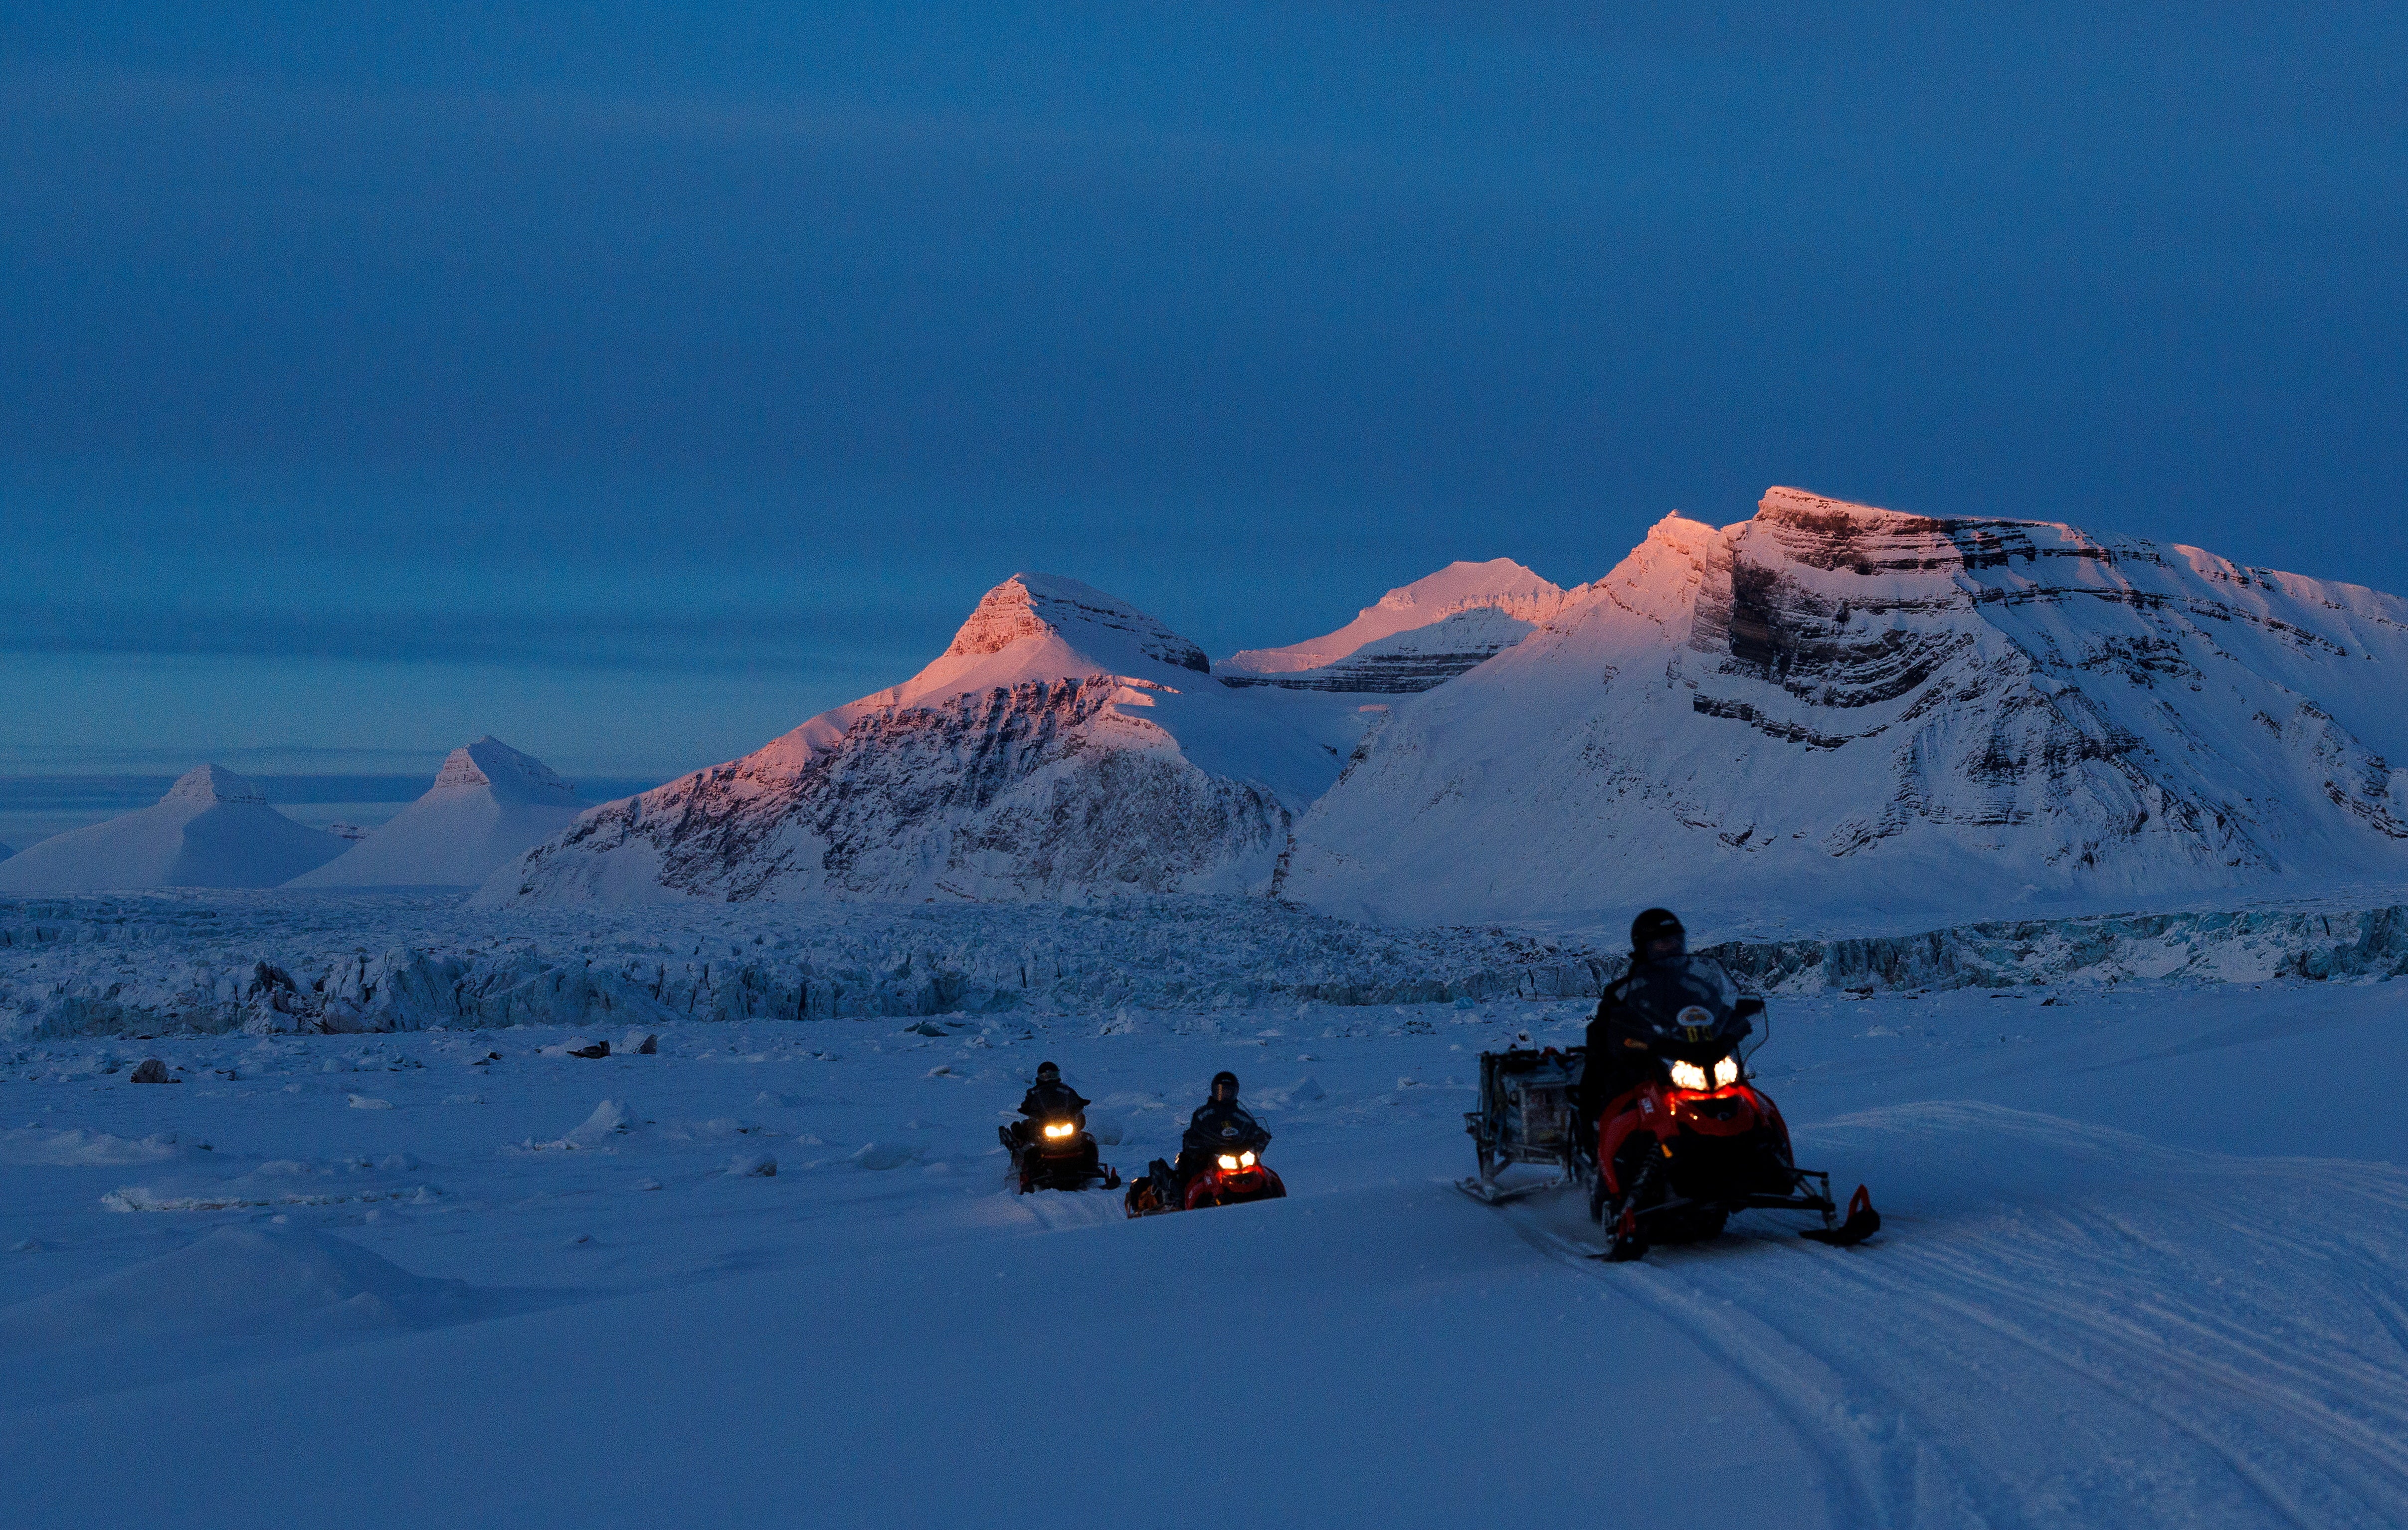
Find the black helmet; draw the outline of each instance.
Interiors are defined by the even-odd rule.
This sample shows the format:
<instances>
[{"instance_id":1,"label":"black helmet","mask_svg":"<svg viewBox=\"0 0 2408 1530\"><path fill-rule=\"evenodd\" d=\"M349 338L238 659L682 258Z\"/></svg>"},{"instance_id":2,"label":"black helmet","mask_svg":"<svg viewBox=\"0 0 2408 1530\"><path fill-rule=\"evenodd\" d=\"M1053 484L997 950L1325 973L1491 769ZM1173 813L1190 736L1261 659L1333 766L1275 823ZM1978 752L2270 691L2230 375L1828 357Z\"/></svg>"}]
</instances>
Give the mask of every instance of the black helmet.
<instances>
[{"instance_id":1,"label":"black helmet","mask_svg":"<svg viewBox=\"0 0 2408 1530\"><path fill-rule=\"evenodd\" d=\"M1215 1101L1234 1101L1239 1097L1240 1082L1234 1072L1225 1070L1215 1074L1211 1086L1211 1097Z\"/></svg>"},{"instance_id":2,"label":"black helmet","mask_svg":"<svg viewBox=\"0 0 2408 1530\"><path fill-rule=\"evenodd\" d=\"M1685 948L1685 932L1678 918L1668 909L1654 908L1641 912L1633 922L1630 934L1634 956L1641 960L1648 959L1648 947L1654 942L1668 937L1682 941L1684 951Z\"/></svg>"},{"instance_id":3,"label":"black helmet","mask_svg":"<svg viewBox=\"0 0 2408 1530\"><path fill-rule=\"evenodd\" d=\"M1050 1061L1040 1062L1035 1075L1039 1082L1059 1081L1060 1072L1057 1065Z\"/></svg>"}]
</instances>

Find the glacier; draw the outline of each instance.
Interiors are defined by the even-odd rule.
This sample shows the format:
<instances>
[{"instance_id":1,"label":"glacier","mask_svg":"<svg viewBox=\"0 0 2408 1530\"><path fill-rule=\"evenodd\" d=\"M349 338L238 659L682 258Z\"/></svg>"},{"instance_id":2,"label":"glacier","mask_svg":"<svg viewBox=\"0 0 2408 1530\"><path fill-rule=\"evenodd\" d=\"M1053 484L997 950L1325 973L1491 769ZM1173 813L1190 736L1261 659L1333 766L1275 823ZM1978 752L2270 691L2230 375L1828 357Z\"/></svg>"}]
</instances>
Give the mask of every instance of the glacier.
<instances>
[{"instance_id":1,"label":"glacier","mask_svg":"<svg viewBox=\"0 0 2408 1530\"><path fill-rule=\"evenodd\" d=\"M724 904L465 908L455 895L273 892L196 899L192 894L50 899L0 904L0 1038L177 1034L355 1034L541 1025L621 1026L665 1022L1207 1010L1234 1017L1312 1006L1589 1001L1625 970L1626 952L1610 944L1497 926L1381 927L1243 895L1128 898L1096 905ZM1701 929L1698 944L1756 991L1787 995L2101 987L2134 981L2208 985L2291 980L2353 982L2408 976L2408 903L2319 903L1968 923L1899 933L1729 938Z\"/></svg>"}]
</instances>

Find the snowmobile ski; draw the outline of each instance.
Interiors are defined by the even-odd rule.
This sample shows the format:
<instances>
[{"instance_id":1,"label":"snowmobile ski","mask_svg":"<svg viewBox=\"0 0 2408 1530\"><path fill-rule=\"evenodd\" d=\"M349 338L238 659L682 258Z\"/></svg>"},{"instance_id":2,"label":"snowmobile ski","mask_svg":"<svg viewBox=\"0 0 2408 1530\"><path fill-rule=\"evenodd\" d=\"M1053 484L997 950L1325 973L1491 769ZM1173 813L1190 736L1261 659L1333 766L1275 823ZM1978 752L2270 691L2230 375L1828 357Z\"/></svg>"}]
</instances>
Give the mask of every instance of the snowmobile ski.
<instances>
[{"instance_id":1,"label":"snowmobile ski","mask_svg":"<svg viewBox=\"0 0 2408 1530\"><path fill-rule=\"evenodd\" d=\"M1867 1187L1860 1183L1852 1196L1844 1219L1839 1226L1801 1230L1800 1237L1834 1247L1853 1247L1862 1243L1881 1229L1882 1222L1879 1213L1872 1208Z\"/></svg>"}]
</instances>

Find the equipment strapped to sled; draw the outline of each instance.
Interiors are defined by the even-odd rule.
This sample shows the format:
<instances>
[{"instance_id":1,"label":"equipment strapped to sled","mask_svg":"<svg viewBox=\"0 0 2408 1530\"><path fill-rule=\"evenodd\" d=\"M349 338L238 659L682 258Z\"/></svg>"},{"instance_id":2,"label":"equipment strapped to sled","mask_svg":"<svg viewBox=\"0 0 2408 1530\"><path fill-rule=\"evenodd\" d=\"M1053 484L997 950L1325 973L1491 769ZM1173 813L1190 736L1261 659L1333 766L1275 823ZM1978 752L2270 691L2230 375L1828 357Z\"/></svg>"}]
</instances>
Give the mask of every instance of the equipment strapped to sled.
<instances>
[{"instance_id":1,"label":"equipment strapped to sled","mask_svg":"<svg viewBox=\"0 0 2408 1530\"><path fill-rule=\"evenodd\" d=\"M1584 1047L1521 1049L1482 1053L1479 1108L1466 1113L1467 1132L1475 1138L1479 1174L1457 1181L1458 1189L1493 1206L1563 1185L1586 1186L1593 1172L1577 1102L1585 1059ZM1556 1168L1555 1177L1508 1186L1499 1182L1498 1174L1512 1164Z\"/></svg>"}]
</instances>

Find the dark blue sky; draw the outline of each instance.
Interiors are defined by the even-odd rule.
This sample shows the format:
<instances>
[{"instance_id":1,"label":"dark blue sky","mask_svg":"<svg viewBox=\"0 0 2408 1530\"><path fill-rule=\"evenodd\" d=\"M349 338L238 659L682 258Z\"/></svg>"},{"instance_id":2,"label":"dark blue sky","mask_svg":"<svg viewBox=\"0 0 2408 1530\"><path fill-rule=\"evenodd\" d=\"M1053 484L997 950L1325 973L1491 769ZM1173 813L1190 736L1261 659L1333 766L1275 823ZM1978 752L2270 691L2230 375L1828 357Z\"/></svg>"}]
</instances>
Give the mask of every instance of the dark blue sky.
<instances>
[{"instance_id":1,"label":"dark blue sky","mask_svg":"<svg viewBox=\"0 0 2408 1530\"><path fill-rule=\"evenodd\" d=\"M0 25L0 772L175 767L205 752L262 768L409 768L487 729L579 773L667 773L732 754L931 657L978 593L1018 566L1067 572L1126 595L1219 653L1326 631L1383 591L1456 557L1513 556L1565 584L1599 575L1667 508L1727 522L1774 481L1926 511L2029 514L2203 545L2241 560L2407 591L2408 12L2397 6L1878 7L1803 21L1796 6L1688 7L1607 22L1593 6L1124 3L1111 6L13 6Z\"/></svg>"}]
</instances>

